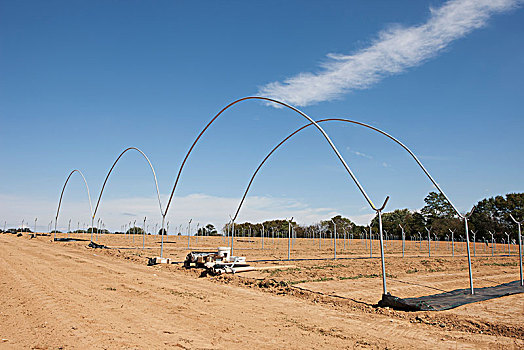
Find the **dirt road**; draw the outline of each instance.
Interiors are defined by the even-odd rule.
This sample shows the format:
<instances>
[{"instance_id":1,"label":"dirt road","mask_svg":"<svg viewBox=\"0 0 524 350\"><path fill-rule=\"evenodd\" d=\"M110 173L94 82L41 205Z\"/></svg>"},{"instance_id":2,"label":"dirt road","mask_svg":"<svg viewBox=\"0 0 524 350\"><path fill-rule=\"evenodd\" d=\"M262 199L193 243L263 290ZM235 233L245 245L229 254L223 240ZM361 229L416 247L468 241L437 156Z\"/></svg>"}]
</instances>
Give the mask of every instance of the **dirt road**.
<instances>
[{"instance_id":1,"label":"dirt road","mask_svg":"<svg viewBox=\"0 0 524 350\"><path fill-rule=\"evenodd\" d=\"M451 330L441 330L437 327L400 318L354 310L337 308L325 303L317 303L287 295L277 295L235 285L220 284L166 267L156 266L150 267L132 260L106 255L80 245L72 246L53 244L45 236L30 240L9 235L0 235L0 348L70 349L79 348L109 349L116 348L143 349L184 348L191 349L284 348L288 349L327 348L516 348L524 346L522 340L509 337L469 333Z\"/></svg>"}]
</instances>

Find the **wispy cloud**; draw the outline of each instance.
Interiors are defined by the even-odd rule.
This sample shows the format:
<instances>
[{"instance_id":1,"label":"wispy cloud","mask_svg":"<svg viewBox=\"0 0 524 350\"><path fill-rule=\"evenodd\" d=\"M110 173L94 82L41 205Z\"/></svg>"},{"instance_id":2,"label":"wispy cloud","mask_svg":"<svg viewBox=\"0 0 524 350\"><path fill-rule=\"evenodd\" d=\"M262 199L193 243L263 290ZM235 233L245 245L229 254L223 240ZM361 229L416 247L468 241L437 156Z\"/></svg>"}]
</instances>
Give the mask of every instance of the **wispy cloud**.
<instances>
[{"instance_id":1,"label":"wispy cloud","mask_svg":"<svg viewBox=\"0 0 524 350\"><path fill-rule=\"evenodd\" d=\"M523 0L450 0L441 7L436 9L430 8L430 16L427 22L421 25L404 28L400 26L392 27L379 33L377 39L373 41L369 47L358 51L351 55L329 54L327 62L322 65L322 69L316 73L305 72L287 79L283 82L272 82L260 88L259 95L275 98L299 106L303 106L334 99L349 91L367 88L387 76L401 73L410 68L421 64L441 52L452 42L465 36L474 30L485 26L488 19L494 14L510 10L520 5Z\"/></svg>"},{"instance_id":2,"label":"wispy cloud","mask_svg":"<svg viewBox=\"0 0 524 350\"><path fill-rule=\"evenodd\" d=\"M349 147L347 147L347 150L351 152L352 154L365 158L369 159L373 159L373 157L365 153L353 150Z\"/></svg>"},{"instance_id":3,"label":"wispy cloud","mask_svg":"<svg viewBox=\"0 0 524 350\"><path fill-rule=\"evenodd\" d=\"M363 157L369 159L373 159L373 157L364 153L357 151L350 151L354 154L358 156Z\"/></svg>"}]
</instances>

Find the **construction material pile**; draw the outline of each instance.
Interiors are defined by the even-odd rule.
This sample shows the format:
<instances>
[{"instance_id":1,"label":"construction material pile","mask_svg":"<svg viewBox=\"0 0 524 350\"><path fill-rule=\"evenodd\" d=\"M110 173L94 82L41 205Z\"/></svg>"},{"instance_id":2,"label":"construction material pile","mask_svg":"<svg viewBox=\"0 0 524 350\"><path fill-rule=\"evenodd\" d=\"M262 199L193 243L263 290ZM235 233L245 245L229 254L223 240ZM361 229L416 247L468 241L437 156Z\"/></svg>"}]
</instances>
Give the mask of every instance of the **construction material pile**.
<instances>
[{"instance_id":1,"label":"construction material pile","mask_svg":"<svg viewBox=\"0 0 524 350\"><path fill-rule=\"evenodd\" d=\"M246 263L246 257L241 257L231 256L231 247L219 247L217 252L212 252L194 251L189 253L186 257L183 265L187 268L203 268L205 269L202 275L210 275L215 276L223 274L234 274L244 272L259 270L266 270L284 268L291 268L296 266L283 266L279 265L275 266L257 267L251 266Z\"/></svg>"},{"instance_id":2,"label":"construction material pile","mask_svg":"<svg viewBox=\"0 0 524 350\"><path fill-rule=\"evenodd\" d=\"M231 256L231 247L219 247L217 252L201 251L193 251L188 254L184 262L184 266L187 268L205 268L208 274L215 275L219 275L223 273L233 273L240 272L238 269L249 267L246 263L246 257L241 257Z\"/></svg>"}]
</instances>

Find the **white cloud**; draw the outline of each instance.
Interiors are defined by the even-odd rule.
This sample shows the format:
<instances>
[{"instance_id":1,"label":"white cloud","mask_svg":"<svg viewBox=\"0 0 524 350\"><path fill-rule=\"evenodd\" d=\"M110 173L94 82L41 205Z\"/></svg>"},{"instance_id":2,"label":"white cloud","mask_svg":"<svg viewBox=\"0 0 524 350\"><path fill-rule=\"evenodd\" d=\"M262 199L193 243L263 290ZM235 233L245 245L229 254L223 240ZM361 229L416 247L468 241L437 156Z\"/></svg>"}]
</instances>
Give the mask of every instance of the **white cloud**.
<instances>
[{"instance_id":1,"label":"white cloud","mask_svg":"<svg viewBox=\"0 0 524 350\"><path fill-rule=\"evenodd\" d=\"M361 152L357 151L350 151L354 154L358 156L363 157L369 159L373 159L373 157Z\"/></svg>"},{"instance_id":2,"label":"white cloud","mask_svg":"<svg viewBox=\"0 0 524 350\"><path fill-rule=\"evenodd\" d=\"M351 152L351 153L361 157L369 159L373 159L373 157L369 155L362 152L351 150L350 147L347 147L347 150Z\"/></svg>"},{"instance_id":3,"label":"white cloud","mask_svg":"<svg viewBox=\"0 0 524 350\"><path fill-rule=\"evenodd\" d=\"M349 91L367 88L387 76L404 72L408 68L416 66L433 57L443 50L452 42L463 37L474 30L483 27L490 16L496 13L507 11L520 5L523 0L450 0L441 7L437 9L430 8L430 16L428 21L421 25L404 28L400 26L392 27L379 33L378 38L368 47L358 51L351 55L327 54L328 61L322 65L322 71L315 73L301 73L282 82L272 82L260 88L258 93L262 96L270 97L299 106L303 106L334 99Z\"/></svg>"}]
</instances>

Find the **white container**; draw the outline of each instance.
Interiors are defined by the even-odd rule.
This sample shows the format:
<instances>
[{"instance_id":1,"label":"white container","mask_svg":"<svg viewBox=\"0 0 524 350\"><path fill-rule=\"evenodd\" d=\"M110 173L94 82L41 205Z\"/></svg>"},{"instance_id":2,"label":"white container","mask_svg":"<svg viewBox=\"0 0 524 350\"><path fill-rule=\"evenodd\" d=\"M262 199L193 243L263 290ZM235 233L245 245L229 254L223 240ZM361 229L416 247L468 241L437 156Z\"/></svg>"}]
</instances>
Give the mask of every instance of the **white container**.
<instances>
[{"instance_id":1,"label":"white container","mask_svg":"<svg viewBox=\"0 0 524 350\"><path fill-rule=\"evenodd\" d=\"M218 256L224 261L228 261L230 260L231 252L231 247L218 247Z\"/></svg>"}]
</instances>

